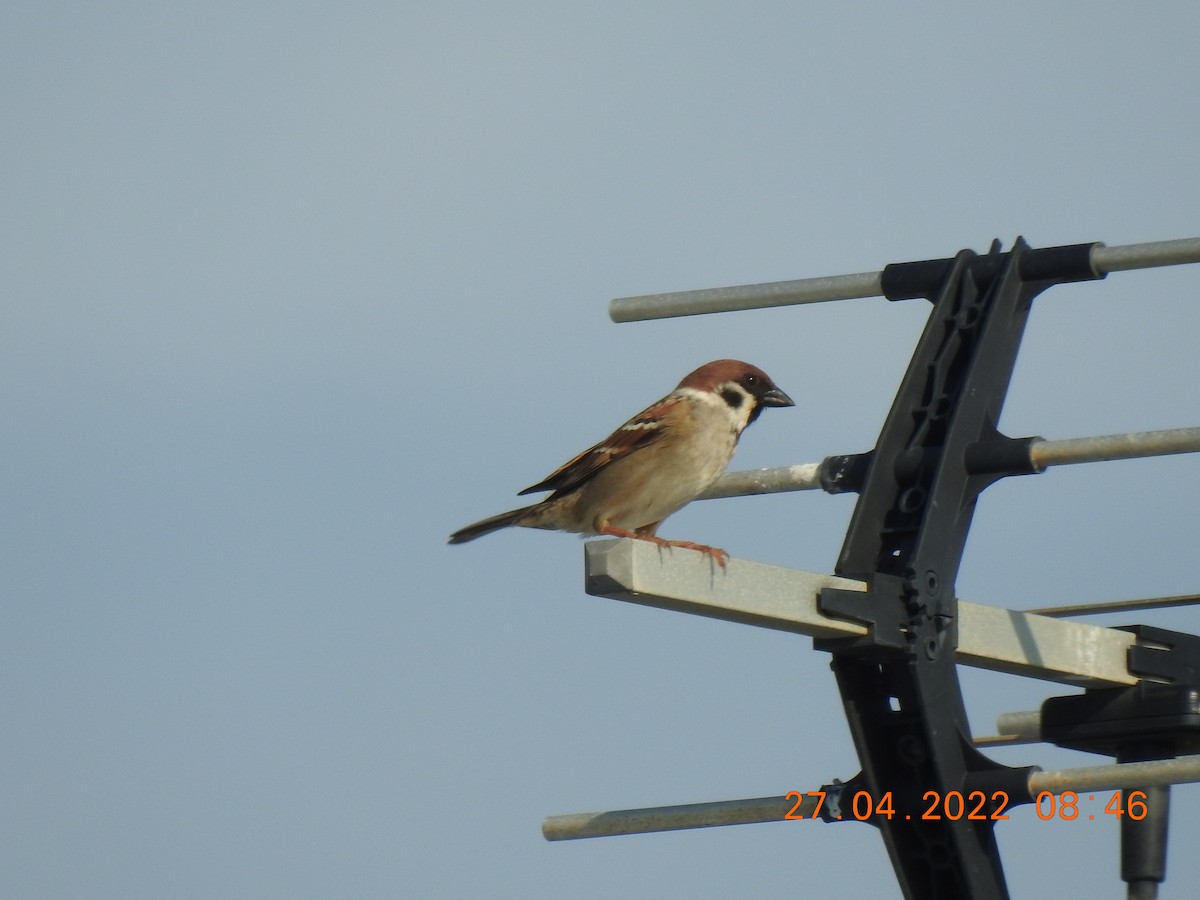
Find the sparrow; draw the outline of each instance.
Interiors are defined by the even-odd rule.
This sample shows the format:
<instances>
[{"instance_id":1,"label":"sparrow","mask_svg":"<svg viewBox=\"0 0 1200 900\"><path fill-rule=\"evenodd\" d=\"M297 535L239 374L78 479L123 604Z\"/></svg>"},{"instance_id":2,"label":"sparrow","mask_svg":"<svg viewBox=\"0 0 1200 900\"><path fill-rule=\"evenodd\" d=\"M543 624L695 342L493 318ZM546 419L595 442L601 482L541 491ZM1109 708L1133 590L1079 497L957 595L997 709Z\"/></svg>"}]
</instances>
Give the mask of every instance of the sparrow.
<instances>
[{"instance_id":1,"label":"sparrow","mask_svg":"<svg viewBox=\"0 0 1200 900\"><path fill-rule=\"evenodd\" d=\"M765 407L794 407L793 401L758 367L738 360L724 359L707 363L684 377L674 390L630 419L604 440L577 455L540 482L519 492L519 496L549 490L551 495L534 504L486 518L452 533L449 544L464 543L505 527L515 526L648 540L662 547L680 547L702 551L724 567L729 554L722 550L693 542L666 540L655 535L662 521L697 497L723 473L744 430L757 419Z\"/></svg>"}]
</instances>

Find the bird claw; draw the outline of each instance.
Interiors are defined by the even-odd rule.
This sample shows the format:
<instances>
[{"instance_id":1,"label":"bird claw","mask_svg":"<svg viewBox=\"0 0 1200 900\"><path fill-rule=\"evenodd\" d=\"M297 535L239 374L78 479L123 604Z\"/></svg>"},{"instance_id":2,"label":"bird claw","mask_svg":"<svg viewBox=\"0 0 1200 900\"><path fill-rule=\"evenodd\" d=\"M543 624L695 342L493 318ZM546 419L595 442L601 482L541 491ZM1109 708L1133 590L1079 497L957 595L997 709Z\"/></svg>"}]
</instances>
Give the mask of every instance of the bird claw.
<instances>
[{"instance_id":1,"label":"bird claw","mask_svg":"<svg viewBox=\"0 0 1200 900\"><path fill-rule=\"evenodd\" d=\"M669 540L650 534L609 527L600 531L601 534L647 541L656 545L660 548L672 548L677 547L697 551L707 556L723 569L727 567L729 554L722 549L689 541Z\"/></svg>"},{"instance_id":2,"label":"bird claw","mask_svg":"<svg viewBox=\"0 0 1200 900\"><path fill-rule=\"evenodd\" d=\"M708 556L718 564L722 569L726 568L729 557L728 553L722 549L706 545L690 542L683 541L679 542L669 542L674 545L689 549L695 550Z\"/></svg>"}]
</instances>

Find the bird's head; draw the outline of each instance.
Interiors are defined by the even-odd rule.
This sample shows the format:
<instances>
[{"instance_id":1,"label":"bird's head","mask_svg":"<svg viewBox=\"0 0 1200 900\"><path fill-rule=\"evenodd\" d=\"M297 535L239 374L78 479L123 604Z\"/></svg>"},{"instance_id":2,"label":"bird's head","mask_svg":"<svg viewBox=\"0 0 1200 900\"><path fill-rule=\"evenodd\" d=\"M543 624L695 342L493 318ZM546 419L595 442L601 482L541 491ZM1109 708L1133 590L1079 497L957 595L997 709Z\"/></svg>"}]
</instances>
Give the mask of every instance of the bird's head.
<instances>
[{"instance_id":1,"label":"bird's head","mask_svg":"<svg viewBox=\"0 0 1200 900\"><path fill-rule=\"evenodd\" d=\"M765 407L794 407L794 402L772 380L763 370L749 363L731 359L722 359L707 363L687 375L680 383L677 390L690 390L714 395L727 405L740 425L739 432L755 420Z\"/></svg>"}]
</instances>

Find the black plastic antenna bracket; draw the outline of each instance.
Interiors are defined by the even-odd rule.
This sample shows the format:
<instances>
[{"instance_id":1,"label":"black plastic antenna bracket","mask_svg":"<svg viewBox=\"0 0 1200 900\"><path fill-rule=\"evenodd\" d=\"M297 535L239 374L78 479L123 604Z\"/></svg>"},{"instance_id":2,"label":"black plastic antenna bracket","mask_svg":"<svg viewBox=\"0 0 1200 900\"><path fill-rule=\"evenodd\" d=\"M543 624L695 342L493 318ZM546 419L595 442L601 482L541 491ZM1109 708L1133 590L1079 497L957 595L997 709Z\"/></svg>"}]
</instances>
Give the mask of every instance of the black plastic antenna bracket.
<instances>
[{"instance_id":1,"label":"black plastic antenna bracket","mask_svg":"<svg viewBox=\"0 0 1200 900\"><path fill-rule=\"evenodd\" d=\"M877 821L904 895L911 898L997 900L1008 897L991 821L936 819L923 815L928 799L1000 784L1010 787L1009 804L1028 802L1028 769L1011 769L990 761L973 747L956 669L957 613L955 582L978 494L1000 477L1033 471L1028 459L1030 439L1013 441L998 434L997 425L1033 297L1054 283L1100 278L1090 265L1091 244L1033 252L1021 238L1004 254L996 243L985 257L964 250L953 259L887 266L883 274L884 294L891 299L926 297L934 306L873 452L829 459L821 468L825 489L861 493L837 565L838 574L866 582L867 592L823 591L818 601L824 613L865 623L869 632L860 639L816 642L829 652L863 770L857 778L876 800L889 793L899 815Z\"/></svg>"}]
</instances>

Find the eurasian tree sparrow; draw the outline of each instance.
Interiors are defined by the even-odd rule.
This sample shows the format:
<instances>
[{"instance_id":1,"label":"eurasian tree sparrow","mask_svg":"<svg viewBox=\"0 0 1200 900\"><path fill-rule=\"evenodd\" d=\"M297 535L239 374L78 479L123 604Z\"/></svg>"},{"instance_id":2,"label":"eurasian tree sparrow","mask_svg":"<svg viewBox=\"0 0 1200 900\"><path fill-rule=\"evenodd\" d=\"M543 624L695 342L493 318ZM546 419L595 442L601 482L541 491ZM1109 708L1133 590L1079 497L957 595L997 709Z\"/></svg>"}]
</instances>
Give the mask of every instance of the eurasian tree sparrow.
<instances>
[{"instance_id":1,"label":"eurasian tree sparrow","mask_svg":"<svg viewBox=\"0 0 1200 900\"><path fill-rule=\"evenodd\" d=\"M660 523L710 486L727 467L742 431L758 417L764 407L787 407L795 404L762 370L743 361L724 359L707 363L686 376L675 390L622 425L611 436L570 460L542 481L519 493L554 492L534 505L502 513L467 526L450 535L449 543L463 543L504 527L515 526L641 539L663 546L678 546L705 552L724 567L727 556L724 550L684 541L669 541L655 536Z\"/></svg>"}]
</instances>

